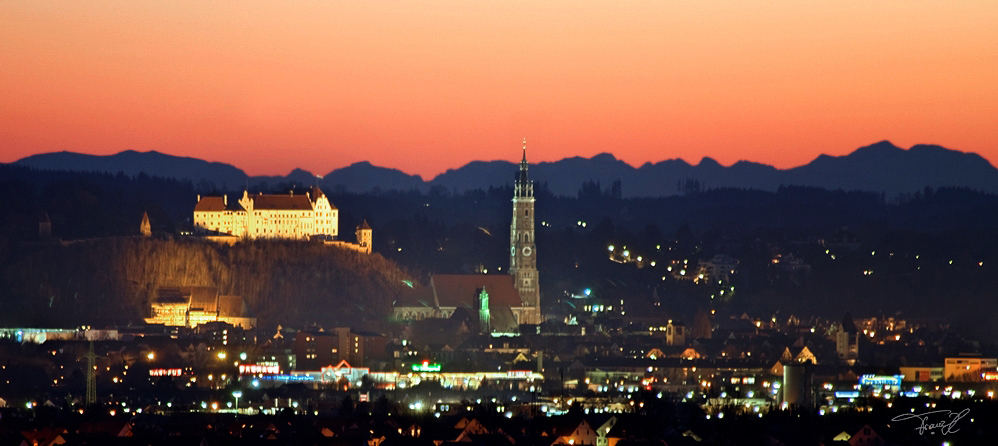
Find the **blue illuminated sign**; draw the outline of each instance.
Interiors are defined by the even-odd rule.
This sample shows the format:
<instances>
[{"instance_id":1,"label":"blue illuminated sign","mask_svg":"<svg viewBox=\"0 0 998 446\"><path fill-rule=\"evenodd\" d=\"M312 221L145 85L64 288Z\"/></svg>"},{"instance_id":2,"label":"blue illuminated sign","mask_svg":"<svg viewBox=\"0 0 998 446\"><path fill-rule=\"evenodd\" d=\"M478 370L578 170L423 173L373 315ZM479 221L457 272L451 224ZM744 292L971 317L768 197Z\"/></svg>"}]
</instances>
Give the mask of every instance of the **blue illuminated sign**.
<instances>
[{"instance_id":1,"label":"blue illuminated sign","mask_svg":"<svg viewBox=\"0 0 998 446\"><path fill-rule=\"evenodd\" d=\"M261 380L284 381L313 381L316 379L315 376L307 375L265 375L255 379Z\"/></svg>"},{"instance_id":2,"label":"blue illuminated sign","mask_svg":"<svg viewBox=\"0 0 998 446\"><path fill-rule=\"evenodd\" d=\"M903 375L894 375L890 376L886 375L877 375L867 374L861 376L859 383L864 386L876 386L874 387L891 386L900 387L902 382Z\"/></svg>"}]
</instances>

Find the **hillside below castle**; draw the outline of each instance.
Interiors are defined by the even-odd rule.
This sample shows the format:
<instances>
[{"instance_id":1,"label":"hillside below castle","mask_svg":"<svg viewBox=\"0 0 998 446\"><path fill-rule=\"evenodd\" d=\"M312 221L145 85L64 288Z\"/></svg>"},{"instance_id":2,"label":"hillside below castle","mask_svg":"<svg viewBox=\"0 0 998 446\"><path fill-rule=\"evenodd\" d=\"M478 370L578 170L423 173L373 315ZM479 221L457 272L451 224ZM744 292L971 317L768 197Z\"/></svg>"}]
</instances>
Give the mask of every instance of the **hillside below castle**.
<instances>
[{"instance_id":1,"label":"hillside below castle","mask_svg":"<svg viewBox=\"0 0 998 446\"><path fill-rule=\"evenodd\" d=\"M1 324L53 326L72 326L82 324L138 322L149 315L150 302L159 288L181 286L216 286L220 293L243 296L252 316L258 318L261 327L283 325L298 326L313 322L332 323L366 320L376 324L390 315L392 302L408 277L395 263L376 254L372 255L310 243L274 241L246 242L228 246L197 239L168 239L133 237L118 237L63 243L12 245L0 251L0 264L4 265L0 283Z\"/></svg>"}]
</instances>

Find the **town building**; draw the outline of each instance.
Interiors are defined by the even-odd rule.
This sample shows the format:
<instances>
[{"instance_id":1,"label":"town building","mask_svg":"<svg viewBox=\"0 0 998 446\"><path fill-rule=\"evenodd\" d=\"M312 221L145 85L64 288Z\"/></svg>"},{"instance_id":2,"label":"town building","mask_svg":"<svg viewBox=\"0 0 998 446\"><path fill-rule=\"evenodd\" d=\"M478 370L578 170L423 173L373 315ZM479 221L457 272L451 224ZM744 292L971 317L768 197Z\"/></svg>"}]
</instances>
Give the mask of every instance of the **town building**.
<instances>
[{"instance_id":1,"label":"town building","mask_svg":"<svg viewBox=\"0 0 998 446\"><path fill-rule=\"evenodd\" d=\"M998 359L994 358L983 358L978 356L966 355L962 355L958 357L945 357L943 376L946 381L953 382L981 381L985 380L985 373L994 374L998 368Z\"/></svg>"},{"instance_id":2,"label":"town building","mask_svg":"<svg viewBox=\"0 0 998 446\"><path fill-rule=\"evenodd\" d=\"M944 377L944 366L926 365L924 366L903 366L899 368L902 375L904 375L904 382L931 382L942 381Z\"/></svg>"},{"instance_id":3,"label":"town building","mask_svg":"<svg viewBox=\"0 0 998 446\"><path fill-rule=\"evenodd\" d=\"M151 317L144 319L148 324L161 324L169 326L183 326L192 328L205 323L214 322L223 322L246 329L253 329L256 325L256 319L248 316L248 309L244 300L241 296L228 295L220 295L217 287L165 287L157 289L156 297L151 301Z\"/></svg>"},{"instance_id":4,"label":"town building","mask_svg":"<svg viewBox=\"0 0 998 446\"><path fill-rule=\"evenodd\" d=\"M721 281L726 283L731 281L731 277L737 273L739 266L739 260L728 255L718 254L713 257L708 261L698 261L698 272L694 281L698 283L707 280L712 284Z\"/></svg>"},{"instance_id":5,"label":"town building","mask_svg":"<svg viewBox=\"0 0 998 446\"><path fill-rule=\"evenodd\" d=\"M850 365L854 365L858 357L859 337L859 332L850 314L847 312L844 316L842 321L834 326L834 337L836 344L836 351L839 359Z\"/></svg>"},{"instance_id":6,"label":"town building","mask_svg":"<svg viewBox=\"0 0 998 446\"><path fill-rule=\"evenodd\" d=\"M301 370L319 370L323 367L339 364L343 361L353 365L370 367L386 360L386 338L380 334L353 330L348 327L337 327L327 331L310 330L306 331L299 331L296 335L293 350L296 357L296 369Z\"/></svg>"}]
</instances>

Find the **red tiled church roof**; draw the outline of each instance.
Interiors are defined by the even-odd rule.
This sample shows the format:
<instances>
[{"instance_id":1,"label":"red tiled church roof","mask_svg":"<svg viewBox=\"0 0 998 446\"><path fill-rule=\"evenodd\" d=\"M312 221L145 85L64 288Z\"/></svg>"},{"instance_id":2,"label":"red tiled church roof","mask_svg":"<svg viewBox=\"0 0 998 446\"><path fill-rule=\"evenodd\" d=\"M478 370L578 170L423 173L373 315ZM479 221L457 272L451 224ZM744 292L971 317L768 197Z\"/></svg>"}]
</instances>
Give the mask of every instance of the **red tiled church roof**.
<instances>
[{"instance_id":1,"label":"red tiled church roof","mask_svg":"<svg viewBox=\"0 0 998 446\"><path fill-rule=\"evenodd\" d=\"M474 308L477 297L481 289L485 288L489 296L489 307L496 307L501 306L518 307L523 305L518 293L514 286L513 277L508 275L497 275L434 275L431 279L431 284L439 307L459 307Z\"/></svg>"},{"instance_id":2,"label":"red tiled church roof","mask_svg":"<svg viewBox=\"0 0 998 446\"><path fill-rule=\"evenodd\" d=\"M432 289L417 284L411 287L403 287L394 305L396 307L433 307L435 303Z\"/></svg>"}]
</instances>

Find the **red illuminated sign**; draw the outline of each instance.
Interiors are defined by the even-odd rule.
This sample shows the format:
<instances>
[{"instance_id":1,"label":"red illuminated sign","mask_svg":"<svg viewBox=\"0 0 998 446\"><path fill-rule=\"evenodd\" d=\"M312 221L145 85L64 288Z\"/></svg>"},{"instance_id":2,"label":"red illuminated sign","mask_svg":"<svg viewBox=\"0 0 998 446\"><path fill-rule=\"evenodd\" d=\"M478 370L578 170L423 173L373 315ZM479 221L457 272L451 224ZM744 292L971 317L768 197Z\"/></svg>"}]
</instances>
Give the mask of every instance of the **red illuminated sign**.
<instances>
[{"instance_id":1,"label":"red illuminated sign","mask_svg":"<svg viewBox=\"0 0 998 446\"><path fill-rule=\"evenodd\" d=\"M178 368L171 368L167 369L149 369L149 375L157 377L162 376L182 376L182 369Z\"/></svg>"},{"instance_id":2,"label":"red illuminated sign","mask_svg":"<svg viewBox=\"0 0 998 446\"><path fill-rule=\"evenodd\" d=\"M239 375L255 375L259 374L270 375L275 375L280 373L278 364L239 364Z\"/></svg>"}]
</instances>

